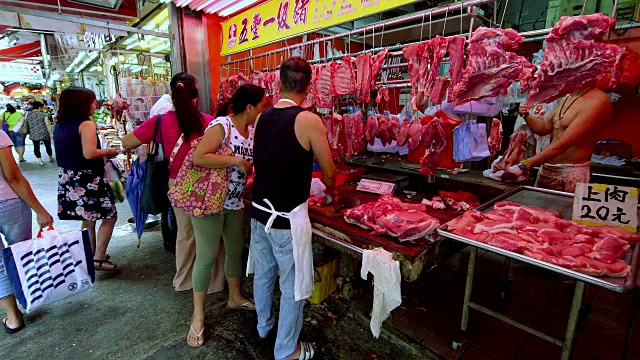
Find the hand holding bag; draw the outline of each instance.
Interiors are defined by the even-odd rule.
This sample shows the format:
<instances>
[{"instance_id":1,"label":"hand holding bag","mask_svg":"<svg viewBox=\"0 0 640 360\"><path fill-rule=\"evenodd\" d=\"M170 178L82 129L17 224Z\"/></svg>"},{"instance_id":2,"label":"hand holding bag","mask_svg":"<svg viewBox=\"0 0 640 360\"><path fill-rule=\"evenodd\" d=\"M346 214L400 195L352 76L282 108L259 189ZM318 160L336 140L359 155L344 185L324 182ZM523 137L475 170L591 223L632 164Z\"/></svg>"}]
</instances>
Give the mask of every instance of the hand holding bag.
<instances>
[{"instance_id":1,"label":"hand holding bag","mask_svg":"<svg viewBox=\"0 0 640 360\"><path fill-rule=\"evenodd\" d=\"M88 230L59 233L51 228L45 232L40 231L36 239L20 242L3 249L2 254L6 272L17 300L28 313L44 306L90 290L95 282L95 272Z\"/></svg>"},{"instance_id":2,"label":"hand holding bag","mask_svg":"<svg viewBox=\"0 0 640 360\"><path fill-rule=\"evenodd\" d=\"M168 184L169 180L169 165L168 160L164 158L164 153L162 150L162 130L161 125L162 115L158 115L154 132L154 141L151 146L146 162L146 171L140 206L143 213L155 215L162 213L171 205L167 195L169 188Z\"/></svg>"},{"instance_id":3,"label":"hand holding bag","mask_svg":"<svg viewBox=\"0 0 640 360\"><path fill-rule=\"evenodd\" d=\"M172 205L194 216L201 217L222 213L227 195L228 191L231 172L231 167L212 169L194 165L193 160L193 153L202 139L202 137L191 142L191 148L181 167L177 177L176 182L169 190L169 197ZM234 153L230 146L231 132L230 120L226 125L226 136L221 146L216 152L217 155L233 156ZM176 148L173 153L177 153Z\"/></svg>"}]
</instances>

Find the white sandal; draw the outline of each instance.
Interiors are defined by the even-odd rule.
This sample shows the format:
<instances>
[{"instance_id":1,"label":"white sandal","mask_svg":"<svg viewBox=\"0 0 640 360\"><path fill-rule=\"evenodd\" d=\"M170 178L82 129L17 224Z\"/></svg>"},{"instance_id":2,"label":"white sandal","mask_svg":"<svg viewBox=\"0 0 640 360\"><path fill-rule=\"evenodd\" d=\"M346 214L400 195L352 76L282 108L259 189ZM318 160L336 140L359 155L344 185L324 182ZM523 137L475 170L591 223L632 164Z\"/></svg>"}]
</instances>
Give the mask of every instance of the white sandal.
<instances>
[{"instance_id":1,"label":"white sandal","mask_svg":"<svg viewBox=\"0 0 640 360\"><path fill-rule=\"evenodd\" d=\"M299 360L309 360L313 358L315 353L314 349L311 343L305 342L300 342L300 355Z\"/></svg>"},{"instance_id":2,"label":"white sandal","mask_svg":"<svg viewBox=\"0 0 640 360\"><path fill-rule=\"evenodd\" d=\"M193 332L198 340L196 343L193 343L189 342L189 338L187 335L187 343L190 347L194 348L198 348L203 346L204 342L204 336L203 338L202 336L204 332L205 328L204 325L200 333L196 332L192 325L191 327L190 325L190 333ZM201 336L202 338L202 342L200 342L200 341Z\"/></svg>"}]
</instances>

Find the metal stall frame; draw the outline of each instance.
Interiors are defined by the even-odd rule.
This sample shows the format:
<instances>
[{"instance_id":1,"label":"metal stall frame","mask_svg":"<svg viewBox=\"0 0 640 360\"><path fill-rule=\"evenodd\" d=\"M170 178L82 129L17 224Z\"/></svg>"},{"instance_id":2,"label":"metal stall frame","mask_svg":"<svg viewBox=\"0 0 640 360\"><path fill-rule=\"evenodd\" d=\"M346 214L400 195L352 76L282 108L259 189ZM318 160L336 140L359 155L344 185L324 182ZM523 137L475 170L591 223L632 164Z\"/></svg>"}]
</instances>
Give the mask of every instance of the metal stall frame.
<instances>
[{"instance_id":1,"label":"metal stall frame","mask_svg":"<svg viewBox=\"0 0 640 360\"><path fill-rule=\"evenodd\" d=\"M634 244L627 260L631 269L625 278L601 278L588 275L516 253L505 250L473 240L456 235L448 231L446 224L437 229L438 235L472 246L469 259L466 279L461 326L461 330L466 331L468 327L469 315L469 309L474 309L533 335L562 347L561 359L568 360L571 355L579 313L582 304L585 285L587 283L615 292L622 293L634 290L638 271L638 260L640 249L639 244ZM570 312L564 339L558 339L507 317L502 314L471 301L471 297L477 253L479 249L489 251L503 256L508 259L512 259L572 278L577 280L573 295ZM497 202L509 199L513 196L523 191L530 191L565 198L573 198L574 194L526 186L515 189L477 208L478 211L488 210Z\"/></svg>"}]
</instances>

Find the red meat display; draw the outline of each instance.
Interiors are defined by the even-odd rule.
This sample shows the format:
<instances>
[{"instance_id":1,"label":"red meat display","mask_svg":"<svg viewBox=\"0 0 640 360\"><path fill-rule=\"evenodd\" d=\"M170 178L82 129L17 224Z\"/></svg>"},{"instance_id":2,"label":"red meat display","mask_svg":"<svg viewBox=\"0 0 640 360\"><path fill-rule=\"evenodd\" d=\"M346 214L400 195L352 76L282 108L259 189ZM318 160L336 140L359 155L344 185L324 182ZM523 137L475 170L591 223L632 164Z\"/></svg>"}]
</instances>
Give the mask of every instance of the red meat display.
<instances>
[{"instance_id":1,"label":"red meat display","mask_svg":"<svg viewBox=\"0 0 640 360\"><path fill-rule=\"evenodd\" d=\"M554 210L505 201L496 203L493 209L483 214L472 210L448 223L448 230L458 235L506 250L523 254L530 257L584 273L597 276L625 277L631 269L624 261L629 251L630 245L640 240L640 236L610 227L591 227L574 223L564 219L560 213Z\"/></svg>"},{"instance_id":2,"label":"red meat display","mask_svg":"<svg viewBox=\"0 0 640 360\"><path fill-rule=\"evenodd\" d=\"M422 238L439 226L439 221L425 213L426 208L424 204L411 204L402 202L400 199L391 195L382 195L378 201L369 203L347 210L344 215L345 221L372 230L372 234L385 234L396 237L401 241L407 241Z\"/></svg>"}]
</instances>

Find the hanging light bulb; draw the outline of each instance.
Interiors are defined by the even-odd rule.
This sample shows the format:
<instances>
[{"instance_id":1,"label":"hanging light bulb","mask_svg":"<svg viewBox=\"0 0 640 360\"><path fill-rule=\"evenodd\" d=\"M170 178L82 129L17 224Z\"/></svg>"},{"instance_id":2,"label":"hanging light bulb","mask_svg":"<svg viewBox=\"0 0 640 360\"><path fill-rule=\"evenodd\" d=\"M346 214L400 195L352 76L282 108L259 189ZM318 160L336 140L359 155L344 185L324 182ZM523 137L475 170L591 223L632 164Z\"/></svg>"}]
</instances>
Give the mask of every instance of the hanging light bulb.
<instances>
[{"instance_id":1,"label":"hanging light bulb","mask_svg":"<svg viewBox=\"0 0 640 360\"><path fill-rule=\"evenodd\" d=\"M96 67L96 71L101 72L103 71L103 69L102 65L97 65Z\"/></svg>"},{"instance_id":2,"label":"hanging light bulb","mask_svg":"<svg viewBox=\"0 0 640 360\"><path fill-rule=\"evenodd\" d=\"M117 56L113 56L110 60L109 62L111 65L115 65L118 60L118 57Z\"/></svg>"},{"instance_id":3,"label":"hanging light bulb","mask_svg":"<svg viewBox=\"0 0 640 360\"><path fill-rule=\"evenodd\" d=\"M119 55L118 58L119 62L123 63L125 62L125 58L124 55Z\"/></svg>"},{"instance_id":4,"label":"hanging light bulb","mask_svg":"<svg viewBox=\"0 0 640 360\"><path fill-rule=\"evenodd\" d=\"M148 44L147 43L144 37L143 35L139 43L141 48L146 48Z\"/></svg>"}]
</instances>

